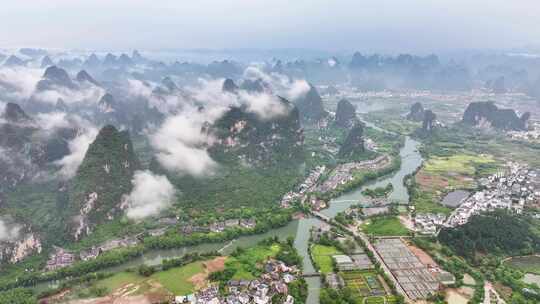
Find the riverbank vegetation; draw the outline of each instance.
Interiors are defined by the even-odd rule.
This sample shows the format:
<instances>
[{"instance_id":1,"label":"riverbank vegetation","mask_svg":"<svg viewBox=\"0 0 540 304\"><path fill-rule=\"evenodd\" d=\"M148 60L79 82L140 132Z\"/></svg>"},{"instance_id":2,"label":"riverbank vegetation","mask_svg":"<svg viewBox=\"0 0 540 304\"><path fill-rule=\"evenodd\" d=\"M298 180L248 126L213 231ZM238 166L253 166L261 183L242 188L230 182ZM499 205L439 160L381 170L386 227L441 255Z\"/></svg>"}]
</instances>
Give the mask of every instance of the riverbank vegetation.
<instances>
[{"instance_id":1,"label":"riverbank vegetation","mask_svg":"<svg viewBox=\"0 0 540 304\"><path fill-rule=\"evenodd\" d=\"M373 189L369 188L366 189L362 191L362 194L371 198L383 198L388 196L393 190L393 185L390 183L383 187L378 187Z\"/></svg>"},{"instance_id":2,"label":"riverbank vegetation","mask_svg":"<svg viewBox=\"0 0 540 304\"><path fill-rule=\"evenodd\" d=\"M143 242L147 248L154 249L168 249L210 242L219 242L231 240L243 235L248 235L266 232L266 231L284 226L292 220L292 215L294 211L291 209L276 208L273 213L266 213L265 217L261 216L256 218L257 222L255 228L232 228L226 229L222 232L194 233L190 235L177 233L176 231L171 231L162 236L151 237L146 237Z\"/></svg>"},{"instance_id":3,"label":"riverbank vegetation","mask_svg":"<svg viewBox=\"0 0 540 304\"><path fill-rule=\"evenodd\" d=\"M175 248L209 242L220 242L230 240L240 236L264 232L284 225L292 220L293 209L279 209L278 202L283 194L304 178L302 171L292 167L274 167L264 171L229 167L225 166L218 175L199 180L169 176L174 184L182 185L180 201L167 211L168 217L177 217L182 222L188 221L194 225L207 225L213 222L234 218L244 218L255 219L257 224L255 228L249 229L232 228L220 233L195 233L188 235L178 232L180 227L171 227L161 236L146 236L138 248L121 250L119 255L115 250L93 261L77 262L72 266L38 276L45 263L51 243L45 241L43 254L31 258L21 264L10 266L3 270L0 282L0 289L6 289L18 286L32 286L39 282L62 279L70 275L79 276L108 267L122 264L148 250ZM74 243L57 239L53 244L61 246L77 254L82 250L99 245L108 240L144 233L144 231L155 228L156 220L150 220L134 223L123 217L99 226L91 235L78 242ZM14 204L19 201L32 202L32 204L42 204L41 199L48 199L54 205L57 197L41 195L52 191L55 186L51 184L42 191L27 192L19 191L13 194L13 199L7 201ZM385 149L392 149L398 151L403 139L396 136L390 136L378 131L370 130L371 136L383 139L379 146ZM356 183L360 184L399 168L399 157L395 157L391 167L379 172L369 172L356 175ZM337 138L340 134L328 134ZM36 223L42 215L36 215ZM70 273L71 269L77 269L77 272ZM147 162L152 168L152 161ZM167 174L156 169L158 173ZM52 218L52 222L60 223ZM109 260L108 256L116 256ZM247 190L251 195L246 195Z\"/></svg>"},{"instance_id":4,"label":"riverbank vegetation","mask_svg":"<svg viewBox=\"0 0 540 304\"><path fill-rule=\"evenodd\" d=\"M238 248L227 257L215 252L187 254L180 258L162 260L160 265L142 265L119 272L99 272L87 280L65 281L59 288L43 293L42 297L57 294L69 289L69 293L63 295L64 299L76 299L102 297L112 294L126 296L150 296L166 301L176 295L186 295L194 292L212 282L218 282L223 285L230 280L252 280L260 276L264 270L264 262L270 258L280 260L291 266L295 265L301 269L302 258L298 254L293 246L292 240L281 241L276 238L265 239L251 248ZM289 284L289 293L300 303L304 303L307 296L307 286L303 278Z\"/></svg>"},{"instance_id":5,"label":"riverbank vegetation","mask_svg":"<svg viewBox=\"0 0 540 304\"><path fill-rule=\"evenodd\" d=\"M339 185L333 190L323 193L316 193L317 197L326 201L350 191L354 190L368 182L392 173L400 169L401 164L400 149L405 145L405 137L387 132L371 127L364 127L364 138L369 138L375 145L374 150L366 149L362 155L356 155L354 159L340 159L333 156L324 162L317 162L317 165L327 165L327 172L321 176L320 182L322 182L332 174L334 168L339 164L374 159L379 156L387 154L391 161L386 167L370 170L355 170L352 172L352 179L345 184ZM333 155L337 152L341 140L331 141L335 149L328 148L328 144L321 144L320 136L312 138L314 146L318 146L328 153L331 149ZM310 151L310 145L306 138L306 150ZM345 131L340 129L336 133L341 134ZM344 135L335 138L344 140ZM318 154L314 151L312 151L314 156Z\"/></svg>"},{"instance_id":6,"label":"riverbank vegetation","mask_svg":"<svg viewBox=\"0 0 540 304\"><path fill-rule=\"evenodd\" d=\"M222 232L194 233L190 235L181 234L174 230L169 230L164 236L148 237L144 238L141 244L131 247L117 249L105 252L93 260L77 262L70 266L53 271L42 272L46 258L44 255L34 257L23 264L16 264L2 270L2 275L0 279L0 290L5 290L17 287L29 287L41 282L64 279L70 277L78 277L110 267L120 265L140 256L146 251L158 249L168 249L200 244L207 243L224 242L238 237L244 235L251 235L265 232L269 230L284 226L292 220L293 209L287 209L275 208L273 211L258 215L256 227L251 229L245 228L235 228L227 229ZM24 266L32 266L32 268L25 268Z\"/></svg>"},{"instance_id":7,"label":"riverbank vegetation","mask_svg":"<svg viewBox=\"0 0 540 304\"><path fill-rule=\"evenodd\" d=\"M11 304L34 304L38 301L35 295L30 289L17 288L7 291L0 292L0 303Z\"/></svg>"},{"instance_id":8,"label":"riverbank vegetation","mask_svg":"<svg viewBox=\"0 0 540 304\"><path fill-rule=\"evenodd\" d=\"M390 155L391 159L391 163L387 166L381 169L377 170L357 170L352 173L352 180L342 185L338 185L334 190L323 193L316 193L317 197L318 197L326 201L328 201L345 193L356 190L356 189L370 181L372 181L392 173L400 169L401 163L401 159L398 154Z\"/></svg>"},{"instance_id":9,"label":"riverbank vegetation","mask_svg":"<svg viewBox=\"0 0 540 304\"><path fill-rule=\"evenodd\" d=\"M44 299L48 297L61 295L62 300L69 300L100 297L106 296L111 294L136 296L149 293L165 301L178 292L188 292L194 289L195 283L192 279L196 274L203 274L203 280L210 272L219 270L225 259L216 252L208 252L204 253L195 253L187 254L179 258L167 259L156 265L147 265L143 264L137 267L127 268L122 271L106 271L92 272L79 277L73 276L61 282L58 287L39 292L38 298Z\"/></svg>"}]
</instances>

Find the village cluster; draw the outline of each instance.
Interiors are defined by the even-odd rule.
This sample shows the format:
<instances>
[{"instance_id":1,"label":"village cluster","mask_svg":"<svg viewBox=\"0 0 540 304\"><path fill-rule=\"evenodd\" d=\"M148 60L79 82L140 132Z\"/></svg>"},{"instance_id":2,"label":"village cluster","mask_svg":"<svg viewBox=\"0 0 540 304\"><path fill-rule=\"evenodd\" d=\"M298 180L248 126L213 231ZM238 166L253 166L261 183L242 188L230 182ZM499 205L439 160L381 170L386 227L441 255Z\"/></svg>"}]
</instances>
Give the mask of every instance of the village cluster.
<instances>
[{"instance_id":1,"label":"village cluster","mask_svg":"<svg viewBox=\"0 0 540 304\"><path fill-rule=\"evenodd\" d=\"M317 187L318 192L324 193L335 190L339 187L353 180L354 178L353 171L362 170L379 170L387 166L391 163L391 158L387 155L382 155L372 160L368 160L359 162L355 162L347 163L339 165L333 170L328 178L322 184Z\"/></svg>"},{"instance_id":2,"label":"village cluster","mask_svg":"<svg viewBox=\"0 0 540 304\"><path fill-rule=\"evenodd\" d=\"M318 181L323 173L325 172L326 168L325 166L319 166L312 170L303 183L298 186L296 191L290 191L286 193L283 197L281 201L281 207L286 208L290 207L292 203L296 201L303 202L306 200L308 194L314 191L316 187Z\"/></svg>"},{"instance_id":3,"label":"village cluster","mask_svg":"<svg viewBox=\"0 0 540 304\"><path fill-rule=\"evenodd\" d=\"M496 209L507 209L512 210L519 214L523 211L525 205L535 203L540 201L540 170L532 170L521 164L515 163L507 163L507 170L499 172L479 181L484 189L475 193L457 208L449 217L443 225L447 227L454 227L467 223L471 216L486 211L492 211Z\"/></svg>"},{"instance_id":4,"label":"village cluster","mask_svg":"<svg viewBox=\"0 0 540 304\"><path fill-rule=\"evenodd\" d=\"M231 280L226 283L225 290L225 295L219 294L219 289L217 285L212 285L193 294L175 297L175 303L203 304L245 304L249 303L264 304L272 303L272 298L276 295L281 295L284 300L283 304L294 304L294 299L289 293L288 285L294 281L301 275L301 271L295 266L288 266L281 261L270 259L265 263L262 275L258 278L251 280Z\"/></svg>"},{"instance_id":5,"label":"village cluster","mask_svg":"<svg viewBox=\"0 0 540 304\"><path fill-rule=\"evenodd\" d=\"M415 215L414 220L415 230L422 234L435 235L437 232L439 227L443 226L447 219L447 215L440 213L421 213Z\"/></svg>"},{"instance_id":6,"label":"village cluster","mask_svg":"<svg viewBox=\"0 0 540 304\"><path fill-rule=\"evenodd\" d=\"M181 226L179 230L182 234L186 235L190 235L194 233L208 233L210 232L219 233L223 232L227 229L239 228L248 229L252 229L256 227L256 220L251 218L249 219L230 219L228 220L215 222L208 225L199 225L188 223Z\"/></svg>"},{"instance_id":7,"label":"village cluster","mask_svg":"<svg viewBox=\"0 0 540 304\"><path fill-rule=\"evenodd\" d=\"M135 246L140 242L144 234L139 234L132 237L126 237L119 239L114 239L81 251L78 255L65 249L56 246L54 252L50 255L45 268L50 271L65 267L70 266L78 260L87 261L97 258L102 253L118 248ZM246 229L252 229L256 227L256 219L248 218L250 219L231 219L212 223L206 226L202 226L191 224L187 224L183 225L179 228L179 232L185 235L189 235L195 233L207 233L211 232L218 233L224 232L227 229L239 228ZM146 232L149 236L157 237L165 234L170 225L174 225L178 223L177 218L163 218L157 221L161 225L167 225L167 226L150 230Z\"/></svg>"},{"instance_id":8,"label":"village cluster","mask_svg":"<svg viewBox=\"0 0 540 304\"><path fill-rule=\"evenodd\" d=\"M512 139L530 142L536 142L540 141L540 121L535 121L537 122L533 122L529 123L529 130L525 131L511 131L507 132L507 135L511 137Z\"/></svg>"},{"instance_id":9,"label":"village cluster","mask_svg":"<svg viewBox=\"0 0 540 304\"><path fill-rule=\"evenodd\" d=\"M472 195L464 199L448 218L445 214L434 214L430 213L418 214L414 217L415 230L423 234L436 234L439 228L444 227L454 227L466 224L471 217L482 212L493 211L496 209L506 209L511 210L519 214L523 211L524 207L531 204L535 204L540 202L540 170L532 170L523 165L518 163L511 162L506 165L507 169L496 173L488 177L479 180L482 190L478 191Z\"/></svg>"},{"instance_id":10,"label":"village cluster","mask_svg":"<svg viewBox=\"0 0 540 304\"><path fill-rule=\"evenodd\" d=\"M97 258L100 254L117 248L134 246L138 244L139 240L135 237L127 237L120 239L115 239L107 241L102 244L80 252L79 255L59 247L54 248L54 252L50 255L45 268L50 271L70 266L78 260L86 261Z\"/></svg>"},{"instance_id":11,"label":"village cluster","mask_svg":"<svg viewBox=\"0 0 540 304\"><path fill-rule=\"evenodd\" d=\"M316 199L312 199L308 200L309 194L313 192L319 192L324 193L335 190L339 187L353 180L354 179L353 172L359 170L379 170L389 165L391 161L390 157L387 155L382 155L374 159L358 162L352 162L338 165L335 169L333 169L329 176L325 181L318 185L319 180L326 170L326 166L319 166L312 170L306 179L298 186L296 191L291 191L285 194L281 201L281 205L284 209L290 207L293 202L298 201L303 203L308 201L313 210L319 210L326 207L326 203Z\"/></svg>"}]
</instances>

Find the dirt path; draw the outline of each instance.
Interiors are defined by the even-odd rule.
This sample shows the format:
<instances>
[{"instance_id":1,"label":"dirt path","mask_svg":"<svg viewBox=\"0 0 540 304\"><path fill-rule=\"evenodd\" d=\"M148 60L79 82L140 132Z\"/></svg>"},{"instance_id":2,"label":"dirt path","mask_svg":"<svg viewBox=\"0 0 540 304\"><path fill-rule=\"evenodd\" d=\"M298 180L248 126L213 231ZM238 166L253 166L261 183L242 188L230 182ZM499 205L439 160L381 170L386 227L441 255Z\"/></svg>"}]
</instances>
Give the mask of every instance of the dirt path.
<instances>
[{"instance_id":1,"label":"dirt path","mask_svg":"<svg viewBox=\"0 0 540 304\"><path fill-rule=\"evenodd\" d=\"M132 283L126 284L113 291L113 293L107 296L98 298L75 300L67 302L70 304L148 304L166 302L169 300L168 295L158 291L162 289L162 285L152 279L145 281L151 288L143 295L131 295L138 291L141 287L140 284L134 284Z\"/></svg>"},{"instance_id":2,"label":"dirt path","mask_svg":"<svg viewBox=\"0 0 540 304\"><path fill-rule=\"evenodd\" d=\"M227 259L227 257L216 257L214 259L203 263L205 266L206 271L210 273L223 270L225 266L225 262Z\"/></svg>"},{"instance_id":3,"label":"dirt path","mask_svg":"<svg viewBox=\"0 0 540 304\"><path fill-rule=\"evenodd\" d=\"M391 288L389 287L387 283L381 275L379 275L377 276L379 281L382 285L386 293L387 294L391 294L392 292Z\"/></svg>"},{"instance_id":4,"label":"dirt path","mask_svg":"<svg viewBox=\"0 0 540 304\"><path fill-rule=\"evenodd\" d=\"M399 217L400 222L409 230L413 231L415 230L414 225L414 224L408 215L407 216L401 215Z\"/></svg>"},{"instance_id":5,"label":"dirt path","mask_svg":"<svg viewBox=\"0 0 540 304\"><path fill-rule=\"evenodd\" d=\"M420 262L424 265L433 267L437 267L438 265L431 256L421 249L415 246L408 244L407 245L410 251L420 260Z\"/></svg>"},{"instance_id":6,"label":"dirt path","mask_svg":"<svg viewBox=\"0 0 540 304\"><path fill-rule=\"evenodd\" d=\"M159 291L163 289L162 285L152 279L143 281L151 287L144 295L133 295L142 287L138 284L134 284L132 283L126 284L113 291L110 295L98 298L75 300L68 302L70 304L149 304L159 302L167 301L166 295ZM217 258L203 262L204 271L193 276L189 279L194 285L198 289L205 287L208 283L207 279L210 273L223 270L225 267L225 262L228 257L215 257ZM55 296L56 297L62 297L71 290L67 290Z\"/></svg>"},{"instance_id":7,"label":"dirt path","mask_svg":"<svg viewBox=\"0 0 540 304\"><path fill-rule=\"evenodd\" d=\"M81 300L77 300L68 302L70 304L151 304L153 303L150 299L142 295L137 296L117 298L110 296L99 298Z\"/></svg>"},{"instance_id":8,"label":"dirt path","mask_svg":"<svg viewBox=\"0 0 540 304\"><path fill-rule=\"evenodd\" d=\"M506 302L502 299L493 286L490 282L486 281L484 287L485 293L484 304L491 304L492 302L492 295L495 301L497 302L494 303L501 304L506 304Z\"/></svg>"},{"instance_id":9,"label":"dirt path","mask_svg":"<svg viewBox=\"0 0 540 304\"><path fill-rule=\"evenodd\" d=\"M225 267L225 262L228 257L217 257L212 260L207 261L203 263L204 268L204 272L196 274L188 280L194 285L196 290L204 288L208 284L207 279L210 273L223 270Z\"/></svg>"},{"instance_id":10,"label":"dirt path","mask_svg":"<svg viewBox=\"0 0 540 304\"><path fill-rule=\"evenodd\" d=\"M55 303L61 301L65 296L71 292L71 289L65 289L67 290L62 290L62 291L58 293L45 298L39 299L41 300L37 303Z\"/></svg>"}]
</instances>

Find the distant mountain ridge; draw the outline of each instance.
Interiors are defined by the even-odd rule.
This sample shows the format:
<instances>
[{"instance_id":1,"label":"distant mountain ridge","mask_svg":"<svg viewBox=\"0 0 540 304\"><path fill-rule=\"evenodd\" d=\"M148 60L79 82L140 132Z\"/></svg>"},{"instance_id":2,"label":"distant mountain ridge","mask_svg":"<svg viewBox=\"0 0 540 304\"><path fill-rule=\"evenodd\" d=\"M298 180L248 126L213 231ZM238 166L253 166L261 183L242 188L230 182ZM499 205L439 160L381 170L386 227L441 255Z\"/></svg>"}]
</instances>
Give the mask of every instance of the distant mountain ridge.
<instances>
[{"instance_id":1,"label":"distant mountain ridge","mask_svg":"<svg viewBox=\"0 0 540 304\"><path fill-rule=\"evenodd\" d=\"M335 116L335 124L341 127L346 128L352 127L357 120L355 107L346 99L341 99L338 103Z\"/></svg>"},{"instance_id":2,"label":"distant mountain ridge","mask_svg":"<svg viewBox=\"0 0 540 304\"><path fill-rule=\"evenodd\" d=\"M322 100L317 90L314 86L310 84L309 91L303 97L299 98L296 102L302 121L307 122L317 122L328 115L328 114L324 108Z\"/></svg>"},{"instance_id":3,"label":"distant mountain ridge","mask_svg":"<svg viewBox=\"0 0 540 304\"><path fill-rule=\"evenodd\" d=\"M41 128L32 117L26 114L18 104L8 103L3 114L0 116L4 121L0 121L0 169L0 192L7 189L17 186L19 183L33 179L36 175L40 173L40 169L50 163L61 158L69 153L68 141L72 139L76 136L76 128L60 128L50 132Z\"/></svg>"},{"instance_id":4,"label":"distant mountain ridge","mask_svg":"<svg viewBox=\"0 0 540 304\"><path fill-rule=\"evenodd\" d=\"M513 109L499 109L493 102L487 101L489 102L473 102L469 104L463 115L463 123L473 126L484 127L492 127L496 129L507 130L525 130L527 127L527 123L530 116L528 112L519 117Z\"/></svg>"},{"instance_id":5,"label":"distant mountain ridge","mask_svg":"<svg viewBox=\"0 0 540 304\"><path fill-rule=\"evenodd\" d=\"M425 111L423 105L419 102L415 102L411 107L410 112L407 114L406 118L409 120L416 121L418 122L423 120L425 115Z\"/></svg>"},{"instance_id":6,"label":"distant mountain ridge","mask_svg":"<svg viewBox=\"0 0 540 304\"><path fill-rule=\"evenodd\" d=\"M364 130L364 127L362 123L356 123L353 127L349 132L347 136L338 153L339 157L344 158L351 158L355 156L364 152L365 151L363 134Z\"/></svg>"}]
</instances>

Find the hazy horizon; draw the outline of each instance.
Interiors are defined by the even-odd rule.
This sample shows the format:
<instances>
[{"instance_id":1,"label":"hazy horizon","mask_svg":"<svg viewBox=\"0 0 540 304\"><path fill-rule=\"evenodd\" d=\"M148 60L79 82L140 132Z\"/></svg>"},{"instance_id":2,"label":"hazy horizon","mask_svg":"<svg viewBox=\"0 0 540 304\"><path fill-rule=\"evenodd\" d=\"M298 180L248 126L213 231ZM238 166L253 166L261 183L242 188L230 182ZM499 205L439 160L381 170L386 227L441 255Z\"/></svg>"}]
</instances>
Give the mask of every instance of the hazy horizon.
<instances>
[{"instance_id":1,"label":"hazy horizon","mask_svg":"<svg viewBox=\"0 0 540 304\"><path fill-rule=\"evenodd\" d=\"M227 1L203 0L187 3L176 1L123 0L97 1L40 0L4 3L0 13L4 26L0 28L0 34L3 38L0 47L37 47L67 49L93 49L114 50L137 49L179 49L183 50L198 49L222 50L231 49L312 49L326 51L361 50L365 51L430 53L442 50L469 49L508 49L539 45L540 30L536 20L540 13L540 3L533 0L522 0L518 6L515 2L499 0L478 0L472 5L466 0L444 1L411 0L406 2L397 0L367 1L338 0L332 2L317 0L292 2L281 0L274 1L270 4L259 0L249 1L235 0Z\"/></svg>"}]
</instances>

